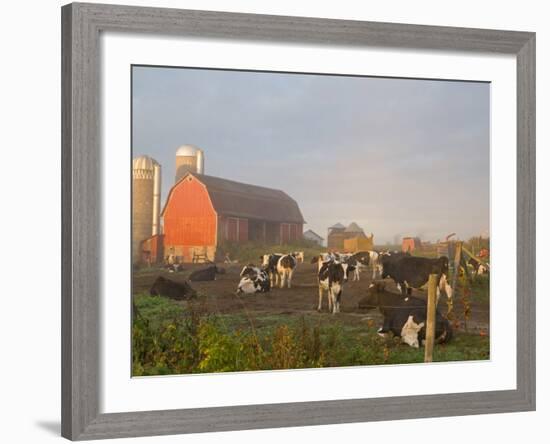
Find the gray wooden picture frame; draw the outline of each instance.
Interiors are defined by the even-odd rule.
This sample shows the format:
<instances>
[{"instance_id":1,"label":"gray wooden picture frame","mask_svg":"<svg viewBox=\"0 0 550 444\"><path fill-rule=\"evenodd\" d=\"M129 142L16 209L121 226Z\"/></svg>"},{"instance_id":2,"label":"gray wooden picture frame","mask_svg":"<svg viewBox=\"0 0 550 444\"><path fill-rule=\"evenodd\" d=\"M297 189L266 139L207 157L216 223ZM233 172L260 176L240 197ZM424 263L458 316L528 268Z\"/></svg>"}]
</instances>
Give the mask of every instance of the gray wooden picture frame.
<instances>
[{"instance_id":1,"label":"gray wooden picture frame","mask_svg":"<svg viewBox=\"0 0 550 444\"><path fill-rule=\"evenodd\" d=\"M62 7L62 436L75 440L313 425L534 410L535 406L535 33L278 16L74 3ZM517 386L516 390L310 402L119 413L99 413L100 250L100 108L99 95L100 57L99 34L105 31L210 37L228 39L309 43L347 47L371 46L511 54L517 59Z\"/></svg>"}]
</instances>

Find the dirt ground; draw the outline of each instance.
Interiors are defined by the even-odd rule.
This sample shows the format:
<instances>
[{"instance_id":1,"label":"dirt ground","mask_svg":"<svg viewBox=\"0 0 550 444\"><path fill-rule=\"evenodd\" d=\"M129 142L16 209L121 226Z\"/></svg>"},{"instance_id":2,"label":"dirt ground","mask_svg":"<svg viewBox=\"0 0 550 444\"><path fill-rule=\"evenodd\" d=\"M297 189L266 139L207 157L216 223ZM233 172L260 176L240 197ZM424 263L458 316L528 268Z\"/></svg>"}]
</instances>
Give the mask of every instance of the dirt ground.
<instances>
[{"instance_id":1,"label":"dirt ground","mask_svg":"<svg viewBox=\"0 0 550 444\"><path fill-rule=\"evenodd\" d=\"M222 314L243 314L245 311L248 316L263 315L288 315L315 314L318 302L318 288L316 280L317 267L315 264L301 263L297 267L293 277L292 288L273 288L270 292L247 295L236 295L235 292L240 279L239 274L242 268L240 264L222 265L227 273L217 275L216 281L191 283L192 287L201 294L206 295L207 307L210 312ZM341 313L336 315L342 320L352 323L361 322L367 319L382 320L377 310L367 312L358 308L358 302L364 296L371 281L371 270L362 270L359 282L348 281L344 288L341 303ZM205 267L205 264L186 264L184 271L177 273L169 273L160 269L143 269L133 273L133 294L147 293L157 276L162 275L175 281L183 282L192 271ZM474 300L471 304L471 315L466 327L469 332L489 330L489 308L487 304L477 304ZM453 322L455 329L465 330L463 307L458 297L455 300ZM323 300L323 313L328 314L326 291ZM397 292L392 280L387 280L387 289ZM427 293L415 290L414 295L425 298ZM440 309L442 313L446 312L446 305L444 302ZM446 301L443 294L440 302Z\"/></svg>"}]
</instances>

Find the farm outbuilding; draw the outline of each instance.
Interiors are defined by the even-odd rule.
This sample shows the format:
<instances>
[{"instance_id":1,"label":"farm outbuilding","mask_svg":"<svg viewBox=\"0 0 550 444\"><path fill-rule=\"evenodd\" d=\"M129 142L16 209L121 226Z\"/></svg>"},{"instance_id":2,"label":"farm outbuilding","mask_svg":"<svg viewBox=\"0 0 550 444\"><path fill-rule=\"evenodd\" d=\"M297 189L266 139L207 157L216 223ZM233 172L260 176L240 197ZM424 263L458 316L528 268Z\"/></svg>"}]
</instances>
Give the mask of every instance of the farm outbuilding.
<instances>
[{"instance_id":1,"label":"farm outbuilding","mask_svg":"<svg viewBox=\"0 0 550 444\"><path fill-rule=\"evenodd\" d=\"M344 252L354 253L360 251L373 250L374 246L373 237L374 237L372 233L371 236L365 237L357 237L346 239L344 241Z\"/></svg>"},{"instance_id":2,"label":"farm outbuilding","mask_svg":"<svg viewBox=\"0 0 550 444\"><path fill-rule=\"evenodd\" d=\"M283 191L195 173L187 173L173 186L168 195L162 214L164 222L164 255L170 255L183 262L190 262L199 257L214 261L217 248L225 242L240 243L251 241L268 244L285 244L301 239L304 220L298 204Z\"/></svg>"},{"instance_id":3,"label":"farm outbuilding","mask_svg":"<svg viewBox=\"0 0 550 444\"><path fill-rule=\"evenodd\" d=\"M422 249L422 245L421 241L419 237L404 237L402 240L402 251L405 252L413 252L413 251Z\"/></svg>"},{"instance_id":4,"label":"farm outbuilding","mask_svg":"<svg viewBox=\"0 0 550 444\"><path fill-rule=\"evenodd\" d=\"M364 248L367 249L372 249L373 235L367 237L363 229L353 222L346 227L339 223L329 227L328 236L328 241L327 245L329 250L342 251L349 251L346 247L346 241L352 241L347 243L350 248L353 246L353 250L355 250L356 246L360 244L363 246L367 245L371 245L370 248ZM371 243L367 243L369 239Z\"/></svg>"},{"instance_id":5,"label":"farm outbuilding","mask_svg":"<svg viewBox=\"0 0 550 444\"><path fill-rule=\"evenodd\" d=\"M330 250L335 250L342 249L343 247L344 236L345 226L338 222L328 228L327 241L327 248Z\"/></svg>"},{"instance_id":6,"label":"farm outbuilding","mask_svg":"<svg viewBox=\"0 0 550 444\"><path fill-rule=\"evenodd\" d=\"M319 235L311 229L307 229L303 234L303 238L312 242L313 242L318 245L321 246L323 245L324 239Z\"/></svg>"}]
</instances>

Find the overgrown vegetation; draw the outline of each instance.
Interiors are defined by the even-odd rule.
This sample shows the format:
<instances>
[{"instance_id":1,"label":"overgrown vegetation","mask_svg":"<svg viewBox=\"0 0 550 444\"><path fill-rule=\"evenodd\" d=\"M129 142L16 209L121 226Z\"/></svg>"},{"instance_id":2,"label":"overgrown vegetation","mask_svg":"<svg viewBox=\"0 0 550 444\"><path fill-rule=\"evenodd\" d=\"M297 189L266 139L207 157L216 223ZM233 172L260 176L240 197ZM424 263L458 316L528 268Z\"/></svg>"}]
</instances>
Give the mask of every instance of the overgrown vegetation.
<instances>
[{"instance_id":1,"label":"overgrown vegetation","mask_svg":"<svg viewBox=\"0 0 550 444\"><path fill-rule=\"evenodd\" d=\"M226 315L208 313L204 300L200 299L185 304L177 303L161 297L139 295L134 298L135 309L132 334L133 376L264 370L423 362L423 349L414 349L400 343L399 338L380 338L376 333L377 325L369 320L346 323L328 314L256 316L253 321L245 313ZM476 360L489 358L489 339L478 335L458 334L450 344L435 346L434 361Z\"/></svg>"}]
</instances>

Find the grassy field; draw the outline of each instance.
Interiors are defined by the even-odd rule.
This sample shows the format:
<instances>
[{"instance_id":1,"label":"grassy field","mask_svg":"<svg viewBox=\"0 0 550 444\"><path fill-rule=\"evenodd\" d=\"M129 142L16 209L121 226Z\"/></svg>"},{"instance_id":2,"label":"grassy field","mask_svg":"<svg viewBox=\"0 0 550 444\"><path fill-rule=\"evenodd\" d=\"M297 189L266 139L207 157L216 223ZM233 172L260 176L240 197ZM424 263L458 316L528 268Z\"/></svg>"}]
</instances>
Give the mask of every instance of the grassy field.
<instances>
[{"instance_id":1,"label":"grassy field","mask_svg":"<svg viewBox=\"0 0 550 444\"><path fill-rule=\"evenodd\" d=\"M399 338L381 338L376 333L378 326L372 319L359 315L346 319L326 313L258 314L251 315L245 311L231 314L211 313L206 307L206 298L200 297L195 301L184 303L175 302L161 297L139 294L134 297L135 306L133 332L133 376L305 368L334 367L361 365L423 363L424 348L414 349L400 343ZM434 361L484 360L489 358L489 338L485 335L456 332L453 341L446 345L436 345L434 353Z\"/></svg>"}]
</instances>

